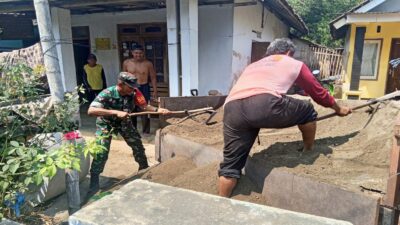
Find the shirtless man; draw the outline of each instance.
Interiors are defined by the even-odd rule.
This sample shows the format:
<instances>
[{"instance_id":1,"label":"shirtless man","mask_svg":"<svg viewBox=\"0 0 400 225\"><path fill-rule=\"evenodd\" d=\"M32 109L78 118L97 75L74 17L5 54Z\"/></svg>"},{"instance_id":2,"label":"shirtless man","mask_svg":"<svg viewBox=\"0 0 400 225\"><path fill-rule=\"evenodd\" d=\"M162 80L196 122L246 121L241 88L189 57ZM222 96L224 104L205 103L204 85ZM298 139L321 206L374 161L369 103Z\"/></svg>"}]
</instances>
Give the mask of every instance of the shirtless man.
<instances>
[{"instance_id":1,"label":"shirtless man","mask_svg":"<svg viewBox=\"0 0 400 225\"><path fill-rule=\"evenodd\" d=\"M150 104L150 92L149 77L153 88L153 99L157 101L157 86L156 73L152 63L144 58L144 50L142 46L136 45L132 50L132 54L133 58L127 59L123 62L123 71L131 73L135 75L137 79L139 85L139 89L144 96L148 104ZM150 120L148 116L142 116L142 131L145 135L150 133ZM137 126L136 117L133 117L133 122L136 128Z\"/></svg>"}]
</instances>

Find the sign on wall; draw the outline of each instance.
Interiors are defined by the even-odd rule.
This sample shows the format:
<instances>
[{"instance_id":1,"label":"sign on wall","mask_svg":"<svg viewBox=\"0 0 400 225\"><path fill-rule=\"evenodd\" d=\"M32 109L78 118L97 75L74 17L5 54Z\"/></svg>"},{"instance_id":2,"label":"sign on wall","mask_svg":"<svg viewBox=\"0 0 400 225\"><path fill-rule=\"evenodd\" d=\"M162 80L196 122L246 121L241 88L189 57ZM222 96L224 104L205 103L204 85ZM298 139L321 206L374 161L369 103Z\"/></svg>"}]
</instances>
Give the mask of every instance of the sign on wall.
<instances>
[{"instance_id":1,"label":"sign on wall","mask_svg":"<svg viewBox=\"0 0 400 225\"><path fill-rule=\"evenodd\" d=\"M110 50L111 48L111 43L110 38L95 38L96 51L97 50Z\"/></svg>"}]
</instances>

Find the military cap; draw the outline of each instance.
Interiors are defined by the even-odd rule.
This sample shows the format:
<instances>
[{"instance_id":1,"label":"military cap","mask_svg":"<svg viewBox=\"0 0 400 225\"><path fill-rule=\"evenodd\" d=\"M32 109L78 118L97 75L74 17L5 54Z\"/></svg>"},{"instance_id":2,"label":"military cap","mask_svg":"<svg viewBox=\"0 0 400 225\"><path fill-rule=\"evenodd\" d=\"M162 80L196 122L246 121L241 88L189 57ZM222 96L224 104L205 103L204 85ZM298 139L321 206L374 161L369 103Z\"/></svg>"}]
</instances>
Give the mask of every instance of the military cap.
<instances>
[{"instance_id":1,"label":"military cap","mask_svg":"<svg viewBox=\"0 0 400 225\"><path fill-rule=\"evenodd\" d=\"M132 88L134 88L138 87L137 80L137 79L133 74L126 72L120 72L119 76L118 77L119 81L120 80Z\"/></svg>"}]
</instances>

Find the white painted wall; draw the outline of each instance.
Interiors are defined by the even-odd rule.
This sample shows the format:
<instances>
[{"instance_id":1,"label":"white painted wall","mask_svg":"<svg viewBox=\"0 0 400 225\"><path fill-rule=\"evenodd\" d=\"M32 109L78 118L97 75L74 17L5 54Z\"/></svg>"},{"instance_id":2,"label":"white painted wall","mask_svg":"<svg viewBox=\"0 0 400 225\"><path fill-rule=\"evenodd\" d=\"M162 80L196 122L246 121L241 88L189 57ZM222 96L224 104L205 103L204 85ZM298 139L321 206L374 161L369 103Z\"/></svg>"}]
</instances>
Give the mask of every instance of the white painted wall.
<instances>
[{"instance_id":1,"label":"white painted wall","mask_svg":"<svg viewBox=\"0 0 400 225\"><path fill-rule=\"evenodd\" d=\"M57 51L64 90L70 92L75 89L77 85L75 64L73 46L67 41L72 40L71 19L70 10L59 8L52 7L51 12L52 24L54 37L57 42L61 41L61 43L57 45Z\"/></svg>"},{"instance_id":2,"label":"white painted wall","mask_svg":"<svg viewBox=\"0 0 400 225\"><path fill-rule=\"evenodd\" d=\"M178 24L177 22L179 17L177 7L177 0L166 0L167 33L168 47L168 55L169 89L169 93L170 97L174 97L179 96L181 92L180 89L181 87L179 70L180 66L179 59L179 47Z\"/></svg>"},{"instance_id":3,"label":"white painted wall","mask_svg":"<svg viewBox=\"0 0 400 225\"><path fill-rule=\"evenodd\" d=\"M199 95L208 95L208 91L214 89L219 91L222 93L227 94L229 90L232 67L232 46L233 40L232 36L233 30L233 5L224 5L220 6L214 5L212 6L203 6L199 7Z\"/></svg>"},{"instance_id":4,"label":"white painted wall","mask_svg":"<svg viewBox=\"0 0 400 225\"><path fill-rule=\"evenodd\" d=\"M251 53L251 45L253 41L271 41L279 37L287 37L289 28L265 8L264 28L261 28L261 18L262 6L260 2L256 5L244 6L223 5L201 6L198 9L198 50L199 54L198 59L199 63L198 68L199 73L198 86L200 95L207 95L209 90L215 89L224 94L228 94L233 82L241 73L250 61ZM117 24L134 23L166 22L166 9L160 9L156 10L150 10L130 12L77 15L72 15L72 26L89 26L92 50L96 54L99 63L103 65L107 78L107 82L111 85L116 83L120 65L118 50L117 29ZM111 38L112 50L95 50L95 38ZM257 38L257 35L251 31L254 30L262 32L261 38ZM235 0L235 2L242 2L247 0Z\"/></svg>"},{"instance_id":5,"label":"white painted wall","mask_svg":"<svg viewBox=\"0 0 400 225\"><path fill-rule=\"evenodd\" d=\"M253 41L257 41L270 42L277 38L284 37L288 37L289 31L289 27L277 18L276 16L266 9L264 13L264 28L261 28L262 14L262 4L258 0L256 5L240 6L235 6L233 14L234 19L233 32L232 70L232 74L230 80L230 88L245 68L250 63L251 57L251 47ZM261 38L258 38L256 33L252 32L254 30L261 33ZM244 0L235 0L235 3L248 2Z\"/></svg>"},{"instance_id":6,"label":"white painted wall","mask_svg":"<svg viewBox=\"0 0 400 225\"><path fill-rule=\"evenodd\" d=\"M180 19L181 59L182 83L182 96L191 96L190 90L195 89L199 89L199 76L198 78L199 70L199 58L198 25L198 0L187 0L180 2Z\"/></svg>"},{"instance_id":7,"label":"white painted wall","mask_svg":"<svg viewBox=\"0 0 400 225\"><path fill-rule=\"evenodd\" d=\"M92 52L97 56L98 63L103 65L107 80L107 85L112 85L116 84L118 74L121 68L119 57L118 49L117 28L117 24L143 23L160 22L166 22L166 13L165 9L159 9L155 10L147 10L131 12L111 13L104 13L80 15L72 15L72 26L89 26ZM111 50L95 50L95 38L111 38Z\"/></svg>"}]
</instances>

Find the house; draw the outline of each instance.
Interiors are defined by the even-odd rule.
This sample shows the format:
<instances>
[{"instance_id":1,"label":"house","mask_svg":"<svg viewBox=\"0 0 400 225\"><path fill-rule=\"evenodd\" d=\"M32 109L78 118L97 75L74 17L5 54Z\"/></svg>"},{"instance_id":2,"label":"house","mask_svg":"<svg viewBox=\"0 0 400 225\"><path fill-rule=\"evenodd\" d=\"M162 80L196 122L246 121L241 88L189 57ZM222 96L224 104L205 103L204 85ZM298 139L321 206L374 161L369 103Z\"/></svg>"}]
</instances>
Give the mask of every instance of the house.
<instances>
[{"instance_id":1,"label":"house","mask_svg":"<svg viewBox=\"0 0 400 225\"><path fill-rule=\"evenodd\" d=\"M214 89L224 94L228 93L233 83L250 62L258 59L263 55L268 44L276 38L289 36L289 30L294 29L301 33L307 33L307 28L302 20L293 10L285 0L189 0L185 1L175 0L150 0L146 1L128 0L98 0L94 1L74 0L67 1L59 0L49 0L51 12L53 31L56 41L65 90L71 90L78 84L82 82L80 76L83 65L89 52L96 53L99 62L103 65L109 84L115 84L124 59L130 57L129 49L138 44L144 45L146 58L153 62L157 73L158 87L161 96L190 96L192 89L197 89L200 95L207 95L208 91ZM34 13L32 1L14 0L2 0L0 4L0 13L20 13L27 15Z\"/></svg>"},{"instance_id":2,"label":"house","mask_svg":"<svg viewBox=\"0 0 400 225\"><path fill-rule=\"evenodd\" d=\"M0 52L6 52L27 47L33 45L39 41L39 34L36 25L35 27L32 20L34 17L33 15L16 13L0 13Z\"/></svg>"},{"instance_id":3,"label":"house","mask_svg":"<svg viewBox=\"0 0 400 225\"><path fill-rule=\"evenodd\" d=\"M345 38L345 48L344 52L346 74L343 86L343 98L347 99L366 99L379 97L387 93L400 89L400 68L393 68L389 63L390 60L400 58L400 0L367 0L344 14L340 16L330 23L331 32L334 38Z\"/></svg>"}]
</instances>

